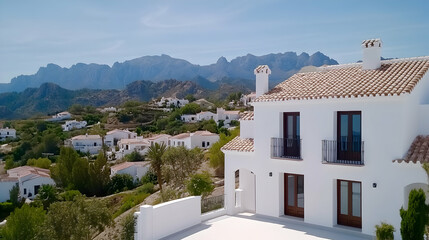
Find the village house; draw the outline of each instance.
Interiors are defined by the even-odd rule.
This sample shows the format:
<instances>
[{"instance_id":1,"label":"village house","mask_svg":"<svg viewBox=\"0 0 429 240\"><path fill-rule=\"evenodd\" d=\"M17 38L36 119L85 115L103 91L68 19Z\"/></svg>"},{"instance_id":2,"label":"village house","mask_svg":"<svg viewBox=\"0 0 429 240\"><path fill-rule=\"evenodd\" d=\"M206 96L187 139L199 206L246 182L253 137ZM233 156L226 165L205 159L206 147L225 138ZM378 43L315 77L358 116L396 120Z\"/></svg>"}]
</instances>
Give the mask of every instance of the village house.
<instances>
[{"instance_id":1,"label":"village house","mask_svg":"<svg viewBox=\"0 0 429 240\"><path fill-rule=\"evenodd\" d=\"M163 97L159 100L161 101L155 102L155 104L160 107L166 106L164 107L169 107L173 105L175 107L179 107L179 108L184 106L189 103L189 101L185 99L171 98L166 98Z\"/></svg>"},{"instance_id":2,"label":"village house","mask_svg":"<svg viewBox=\"0 0 429 240\"><path fill-rule=\"evenodd\" d=\"M243 94L240 99L240 100L244 107L245 106L251 106L251 104L256 98L256 93L254 92L251 93L246 95Z\"/></svg>"},{"instance_id":3,"label":"village house","mask_svg":"<svg viewBox=\"0 0 429 240\"><path fill-rule=\"evenodd\" d=\"M70 120L71 121L66 121L65 124L61 125L64 132L65 131L70 131L74 129L80 129L86 127L87 123L86 121L82 121Z\"/></svg>"},{"instance_id":4,"label":"village house","mask_svg":"<svg viewBox=\"0 0 429 240\"><path fill-rule=\"evenodd\" d=\"M104 143L109 147L116 146L119 140L124 139L133 139L137 138L137 133L129 131L128 129L125 130L115 129L114 130L107 132L105 136L105 140Z\"/></svg>"},{"instance_id":5,"label":"village house","mask_svg":"<svg viewBox=\"0 0 429 240\"><path fill-rule=\"evenodd\" d=\"M170 146L170 140L171 135L165 134L157 134L159 135L155 135L148 138L146 139L149 141L149 145L151 145L157 143L161 145L162 144L167 145L165 146Z\"/></svg>"},{"instance_id":6,"label":"village house","mask_svg":"<svg viewBox=\"0 0 429 240\"><path fill-rule=\"evenodd\" d=\"M268 92L268 77L271 72L267 65L258 66L254 72L256 76L256 98L253 104L255 113L248 113L240 119L240 135L221 148L225 155L225 205L227 214L232 215L244 211L276 218L287 216L295 217L307 223L333 228L346 225L355 231L374 236L374 226L383 222L391 223L397 230L394 237L400 239L400 207L407 208L409 191L416 188L422 188L427 192L428 180L421 164L429 162L429 57L422 57L388 60L380 60L383 43L378 38L362 42L363 63L321 67L312 72L297 73ZM235 187L235 177L238 170L239 186Z\"/></svg>"},{"instance_id":7,"label":"village house","mask_svg":"<svg viewBox=\"0 0 429 240\"><path fill-rule=\"evenodd\" d=\"M70 113L65 111L66 112L61 112L53 116L52 117L52 118L45 120L48 121L59 121L66 120L71 118L71 114Z\"/></svg>"},{"instance_id":8,"label":"village house","mask_svg":"<svg viewBox=\"0 0 429 240\"><path fill-rule=\"evenodd\" d=\"M112 177L117 174L128 174L132 176L135 182L141 179L149 170L150 166L150 162L144 161L146 162L126 162L111 166L111 177Z\"/></svg>"},{"instance_id":9,"label":"village house","mask_svg":"<svg viewBox=\"0 0 429 240\"><path fill-rule=\"evenodd\" d=\"M9 139L15 139L16 137L16 130L11 128L5 127L7 128L1 128L0 131L0 141L3 141Z\"/></svg>"},{"instance_id":10,"label":"village house","mask_svg":"<svg viewBox=\"0 0 429 240\"><path fill-rule=\"evenodd\" d=\"M194 123L199 121L198 118L199 117L195 114L183 114L182 116L181 114L181 119L183 122L190 123Z\"/></svg>"},{"instance_id":11,"label":"village house","mask_svg":"<svg viewBox=\"0 0 429 240\"><path fill-rule=\"evenodd\" d=\"M211 145L219 140L219 135L208 131L197 131L193 133L184 133L173 136L170 139L170 145L168 146L174 147L183 146L189 149L193 148L198 147L202 149L206 149L210 147Z\"/></svg>"},{"instance_id":12,"label":"village house","mask_svg":"<svg viewBox=\"0 0 429 240\"><path fill-rule=\"evenodd\" d=\"M51 185L55 185L54 181L50 177L50 172L48 169L44 169L30 166L23 166L7 170L7 174L0 175L0 202L3 202L9 200L9 192L12 188L12 187L17 185L19 188L21 197L26 198L33 200L37 194L41 186L47 184Z\"/></svg>"},{"instance_id":13,"label":"village house","mask_svg":"<svg viewBox=\"0 0 429 240\"><path fill-rule=\"evenodd\" d=\"M72 138L70 140L71 147L72 147L77 151L83 152L84 153L88 152L91 154L97 154L102 148L102 139L100 135L91 135L85 134L87 135L79 135Z\"/></svg>"},{"instance_id":14,"label":"village house","mask_svg":"<svg viewBox=\"0 0 429 240\"><path fill-rule=\"evenodd\" d=\"M124 155L129 154L133 152L137 152L143 155L146 153L150 144L148 140L141 138L135 138L133 139L122 139L118 141L119 150L117 153L122 155L120 157L119 155L116 157L122 158Z\"/></svg>"},{"instance_id":15,"label":"village house","mask_svg":"<svg viewBox=\"0 0 429 240\"><path fill-rule=\"evenodd\" d=\"M203 111L199 113L195 114L187 114L181 115L181 119L183 122L190 123L194 123L199 121L208 120L213 120L217 123L222 120L225 124L229 124L232 120L238 120L239 118L240 112L238 111L226 111L225 109L221 108L217 108L217 112L213 113L209 111Z\"/></svg>"}]
</instances>

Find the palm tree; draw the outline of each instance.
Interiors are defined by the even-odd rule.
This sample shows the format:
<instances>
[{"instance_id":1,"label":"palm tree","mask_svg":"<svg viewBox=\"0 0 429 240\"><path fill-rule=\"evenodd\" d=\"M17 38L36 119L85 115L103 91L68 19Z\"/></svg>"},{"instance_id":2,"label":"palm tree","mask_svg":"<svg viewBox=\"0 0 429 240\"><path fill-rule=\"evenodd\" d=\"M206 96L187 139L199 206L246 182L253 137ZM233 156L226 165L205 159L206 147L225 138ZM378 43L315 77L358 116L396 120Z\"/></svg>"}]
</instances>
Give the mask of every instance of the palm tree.
<instances>
[{"instance_id":1,"label":"palm tree","mask_svg":"<svg viewBox=\"0 0 429 240\"><path fill-rule=\"evenodd\" d=\"M159 186L161 191L162 191L162 185L163 181L162 176L162 167L163 163L162 161L162 157L165 152L167 148L165 144L163 142L162 144L156 143L152 143L148 150L147 154L147 158L151 161L151 167L156 174L157 176Z\"/></svg>"},{"instance_id":2,"label":"palm tree","mask_svg":"<svg viewBox=\"0 0 429 240\"><path fill-rule=\"evenodd\" d=\"M45 210L49 207L50 204L58 200L58 194L56 189L53 185L43 184L40 188L37 195L36 200L37 200L41 201Z\"/></svg>"}]
</instances>

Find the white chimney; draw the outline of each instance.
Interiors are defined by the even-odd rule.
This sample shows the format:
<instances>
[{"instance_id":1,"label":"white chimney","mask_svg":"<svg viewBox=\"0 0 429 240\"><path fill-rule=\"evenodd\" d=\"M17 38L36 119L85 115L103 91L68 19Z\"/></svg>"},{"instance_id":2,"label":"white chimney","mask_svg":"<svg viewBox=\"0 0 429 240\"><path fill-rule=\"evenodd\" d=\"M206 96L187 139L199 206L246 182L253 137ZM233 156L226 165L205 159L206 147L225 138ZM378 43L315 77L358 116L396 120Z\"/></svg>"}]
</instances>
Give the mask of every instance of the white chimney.
<instances>
[{"instance_id":1,"label":"white chimney","mask_svg":"<svg viewBox=\"0 0 429 240\"><path fill-rule=\"evenodd\" d=\"M362 42L363 58L363 60L362 69L366 70L370 70L377 69L381 66L381 55L382 41L379 39L370 39Z\"/></svg>"},{"instance_id":2,"label":"white chimney","mask_svg":"<svg viewBox=\"0 0 429 240\"><path fill-rule=\"evenodd\" d=\"M271 74L271 71L267 65L261 65L256 68L255 67L254 73L256 76L256 97L258 97L268 92L268 84L269 74Z\"/></svg>"}]
</instances>

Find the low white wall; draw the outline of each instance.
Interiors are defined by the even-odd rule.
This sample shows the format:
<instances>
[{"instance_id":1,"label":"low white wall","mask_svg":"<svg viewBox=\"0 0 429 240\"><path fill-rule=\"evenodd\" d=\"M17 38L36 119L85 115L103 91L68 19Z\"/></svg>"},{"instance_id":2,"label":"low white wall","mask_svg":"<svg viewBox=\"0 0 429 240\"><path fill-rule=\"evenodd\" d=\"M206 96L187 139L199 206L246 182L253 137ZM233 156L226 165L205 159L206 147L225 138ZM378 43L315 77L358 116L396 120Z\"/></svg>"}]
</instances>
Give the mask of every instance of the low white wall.
<instances>
[{"instance_id":1,"label":"low white wall","mask_svg":"<svg viewBox=\"0 0 429 240\"><path fill-rule=\"evenodd\" d=\"M136 231L135 240L146 240L159 239L165 237L174 233L201 223L202 218L201 215L201 196L193 196L186 198L175 200L157 205L154 206L146 205L140 207L140 212L135 213L135 217L137 217Z\"/></svg>"}]
</instances>

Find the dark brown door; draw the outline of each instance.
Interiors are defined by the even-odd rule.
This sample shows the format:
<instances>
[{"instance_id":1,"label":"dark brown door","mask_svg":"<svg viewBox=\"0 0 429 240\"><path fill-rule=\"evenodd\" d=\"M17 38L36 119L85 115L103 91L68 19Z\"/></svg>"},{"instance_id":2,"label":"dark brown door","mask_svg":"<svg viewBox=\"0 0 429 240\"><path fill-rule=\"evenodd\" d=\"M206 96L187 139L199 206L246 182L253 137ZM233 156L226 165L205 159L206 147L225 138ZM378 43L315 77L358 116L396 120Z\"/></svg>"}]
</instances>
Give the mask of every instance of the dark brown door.
<instances>
[{"instance_id":1,"label":"dark brown door","mask_svg":"<svg viewBox=\"0 0 429 240\"><path fill-rule=\"evenodd\" d=\"M285 215L294 216L304 218L304 176L302 175L291 174L285 173L284 176L285 195L284 197L285 211Z\"/></svg>"},{"instance_id":2,"label":"dark brown door","mask_svg":"<svg viewBox=\"0 0 429 240\"><path fill-rule=\"evenodd\" d=\"M361 228L362 224L361 209L362 204L361 203L361 183L352 181L341 180L337 180L337 223L340 225L344 225L359 228Z\"/></svg>"},{"instance_id":3,"label":"dark brown door","mask_svg":"<svg viewBox=\"0 0 429 240\"><path fill-rule=\"evenodd\" d=\"M283 132L284 144L284 156L289 157L296 158L300 158L300 116L299 112L287 112L283 113L283 121L284 127L283 125L284 134Z\"/></svg>"},{"instance_id":4,"label":"dark brown door","mask_svg":"<svg viewBox=\"0 0 429 240\"><path fill-rule=\"evenodd\" d=\"M344 160L361 161L361 142L362 144L361 135L361 111L351 111L349 112L338 112L337 117L337 142L338 160Z\"/></svg>"}]
</instances>

